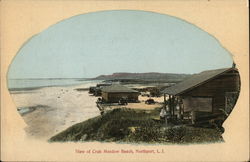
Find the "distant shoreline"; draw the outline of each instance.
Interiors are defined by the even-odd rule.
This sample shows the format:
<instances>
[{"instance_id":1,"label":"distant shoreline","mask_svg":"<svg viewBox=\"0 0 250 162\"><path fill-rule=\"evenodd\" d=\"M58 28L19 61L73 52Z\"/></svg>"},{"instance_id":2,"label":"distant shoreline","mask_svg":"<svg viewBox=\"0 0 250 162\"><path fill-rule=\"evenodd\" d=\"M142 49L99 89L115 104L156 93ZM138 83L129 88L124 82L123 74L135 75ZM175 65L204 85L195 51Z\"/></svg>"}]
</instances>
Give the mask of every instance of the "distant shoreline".
<instances>
[{"instance_id":1,"label":"distant shoreline","mask_svg":"<svg viewBox=\"0 0 250 162\"><path fill-rule=\"evenodd\" d=\"M46 88L44 87L27 87L23 88L9 88L7 89L11 92L12 91L28 91L35 90L43 88Z\"/></svg>"},{"instance_id":2,"label":"distant shoreline","mask_svg":"<svg viewBox=\"0 0 250 162\"><path fill-rule=\"evenodd\" d=\"M54 83L56 84L48 85L34 86L18 87L8 87L8 89L10 92L17 91L28 91L35 90L43 88L54 87L65 87L76 86L84 84L84 82L81 82L77 83L70 83L66 84L68 83L60 84L60 83L58 84ZM9 79L12 80L35 80L33 81L37 80L41 80L39 79ZM90 79L86 80L85 79L83 80L77 80L80 81L102 81L100 80L88 80ZM54 80L52 79L40 79L43 80ZM64 80L62 77L61 80ZM72 79L74 78L69 78Z\"/></svg>"},{"instance_id":3,"label":"distant shoreline","mask_svg":"<svg viewBox=\"0 0 250 162\"><path fill-rule=\"evenodd\" d=\"M65 79L63 80L67 79L71 79L69 80L73 79L86 80L90 80L93 78L9 78L9 80L58 80Z\"/></svg>"},{"instance_id":4,"label":"distant shoreline","mask_svg":"<svg viewBox=\"0 0 250 162\"><path fill-rule=\"evenodd\" d=\"M83 84L81 83L77 84L71 84L65 85L67 84L63 85L52 85L44 86L30 87L16 88L8 88L9 91L28 91L35 90L43 88L56 87L64 87L77 86Z\"/></svg>"}]
</instances>

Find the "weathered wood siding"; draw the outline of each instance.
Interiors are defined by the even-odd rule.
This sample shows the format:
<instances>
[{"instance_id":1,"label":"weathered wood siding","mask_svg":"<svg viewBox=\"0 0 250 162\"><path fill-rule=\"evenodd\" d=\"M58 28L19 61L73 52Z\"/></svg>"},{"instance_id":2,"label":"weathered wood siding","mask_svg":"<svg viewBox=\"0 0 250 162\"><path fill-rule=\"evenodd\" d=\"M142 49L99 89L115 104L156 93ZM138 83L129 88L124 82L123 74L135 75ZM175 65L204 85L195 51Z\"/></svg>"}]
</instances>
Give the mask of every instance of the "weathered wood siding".
<instances>
[{"instance_id":1,"label":"weathered wood siding","mask_svg":"<svg viewBox=\"0 0 250 162\"><path fill-rule=\"evenodd\" d=\"M214 100L212 102L213 108L213 112L216 112L220 110L218 109L224 109L225 107L225 93L228 92L236 92L240 90L240 79L238 71L232 70L213 79L195 88L180 95L183 96L202 97L210 97Z\"/></svg>"},{"instance_id":2,"label":"weathered wood siding","mask_svg":"<svg viewBox=\"0 0 250 162\"><path fill-rule=\"evenodd\" d=\"M104 101L107 101L108 99L108 93L106 92L102 92L102 97Z\"/></svg>"},{"instance_id":3,"label":"weathered wood siding","mask_svg":"<svg viewBox=\"0 0 250 162\"><path fill-rule=\"evenodd\" d=\"M212 101L213 105L213 112L216 112L214 113L219 112L221 111L218 109L225 109L226 102L225 101L225 94L223 95L217 95L213 97L213 103Z\"/></svg>"},{"instance_id":4,"label":"weathered wood siding","mask_svg":"<svg viewBox=\"0 0 250 162\"><path fill-rule=\"evenodd\" d=\"M188 97L184 99L183 100L183 107L184 112L197 111L208 112L212 112L212 98L206 97Z\"/></svg>"}]
</instances>

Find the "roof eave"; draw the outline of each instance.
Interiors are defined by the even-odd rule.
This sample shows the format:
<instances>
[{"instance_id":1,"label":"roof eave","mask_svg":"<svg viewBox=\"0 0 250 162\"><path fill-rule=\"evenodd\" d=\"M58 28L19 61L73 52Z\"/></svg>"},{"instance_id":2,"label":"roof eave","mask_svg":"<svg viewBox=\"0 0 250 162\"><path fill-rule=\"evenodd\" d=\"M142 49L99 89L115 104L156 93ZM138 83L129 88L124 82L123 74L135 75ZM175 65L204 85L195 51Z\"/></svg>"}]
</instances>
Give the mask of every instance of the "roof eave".
<instances>
[{"instance_id":1,"label":"roof eave","mask_svg":"<svg viewBox=\"0 0 250 162\"><path fill-rule=\"evenodd\" d=\"M162 90L163 94L173 95L177 96L175 95L180 95L190 90L191 89L195 88L203 84L204 84L220 75L227 72L231 70L239 70L236 68L228 68L227 70L223 71L223 72L216 75L198 84L194 86L188 88L180 92L176 93L172 93L164 92L164 89L163 92Z\"/></svg>"}]
</instances>

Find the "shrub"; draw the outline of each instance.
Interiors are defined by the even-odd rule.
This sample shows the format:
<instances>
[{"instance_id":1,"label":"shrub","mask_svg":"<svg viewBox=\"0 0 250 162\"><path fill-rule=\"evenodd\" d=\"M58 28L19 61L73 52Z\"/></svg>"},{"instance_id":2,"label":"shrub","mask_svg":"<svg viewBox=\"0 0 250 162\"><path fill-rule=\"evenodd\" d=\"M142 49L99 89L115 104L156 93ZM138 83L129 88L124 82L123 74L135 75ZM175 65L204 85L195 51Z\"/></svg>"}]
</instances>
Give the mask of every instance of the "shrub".
<instances>
[{"instance_id":1,"label":"shrub","mask_svg":"<svg viewBox=\"0 0 250 162\"><path fill-rule=\"evenodd\" d=\"M101 141L113 141L115 142L119 141L135 143L141 142L154 143L160 143L164 142L171 143L194 143L211 142L215 142L222 141L221 132L216 129L201 128L197 128L193 127L180 125L181 126L170 126L166 127L163 123L157 122L151 118L158 114L159 114L160 109L156 109L148 113L144 110L137 110L122 108L120 109L115 109L106 113L102 116L99 116L77 124L71 127L51 138L50 141L94 141L92 140Z\"/></svg>"}]
</instances>

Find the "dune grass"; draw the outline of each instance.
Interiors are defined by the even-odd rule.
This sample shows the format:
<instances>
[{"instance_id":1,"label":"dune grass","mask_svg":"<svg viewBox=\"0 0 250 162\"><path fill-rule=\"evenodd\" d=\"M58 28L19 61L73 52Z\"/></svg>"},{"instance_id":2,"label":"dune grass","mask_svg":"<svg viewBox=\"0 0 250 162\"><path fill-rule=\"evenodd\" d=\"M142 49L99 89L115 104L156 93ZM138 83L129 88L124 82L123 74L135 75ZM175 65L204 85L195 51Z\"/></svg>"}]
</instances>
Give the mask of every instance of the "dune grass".
<instances>
[{"instance_id":1,"label":"dune grass","mask_svg":"<svg viewBox=\"0 0 250 162\"><path fill-rule=\"evenodd\" d=\"M221 134L221 132L216 129L208 128L199 128L188 126L181 125L177 126L166 127L164 123L158 120L154 120L154 118L159 117L160 107L153 110L139 110L123 108L119 108L108 112L102 115L74 125L62 132L54 136L49 139L50 142L83 141L92 141L115 142L138 143L175 143L179 144L220 142L223 141Z\"/></svg>"}]
</instances>

